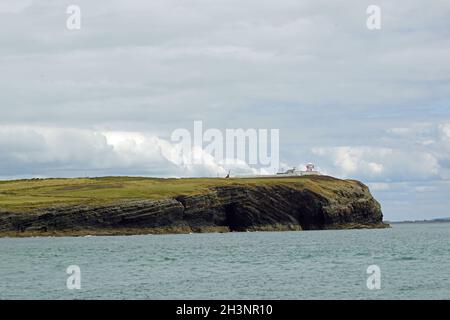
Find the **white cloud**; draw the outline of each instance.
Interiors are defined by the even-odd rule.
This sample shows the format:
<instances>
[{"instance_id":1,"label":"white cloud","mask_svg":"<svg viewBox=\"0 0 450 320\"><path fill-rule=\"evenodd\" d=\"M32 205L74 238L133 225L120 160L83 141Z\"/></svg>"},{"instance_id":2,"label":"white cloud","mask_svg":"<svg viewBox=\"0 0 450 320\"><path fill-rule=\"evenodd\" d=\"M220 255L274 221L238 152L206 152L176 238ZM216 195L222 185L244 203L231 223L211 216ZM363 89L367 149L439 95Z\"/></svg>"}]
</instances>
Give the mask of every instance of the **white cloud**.
<instances>
[{"instance_id":1,"label":"white cloud","mask_svg":"<svg viewBox=\"0 0 450 320\"><path fill-rule=\"evenodd\" d=\"M216 162L212 156L199 149L193 149L194 156L203 159L198 165L182 161L177 145L149 133L139 132L107 131L45 127L36 127L0 126L0 175L4 178L11 178L24 175L35 176L69 176L92 175L119 174L161 176L224 176L230 168L234 173L247 174L256 173L255 169L251 168L244 162L238 162L231 165L224 165Z\"/></svg>"},{"instance_id":2,"label":"white cloud","mask_svg":"<svg viewBox=\"0 0 450 320\"><path fill-rule=\"evenodd\" d=\"M440 136L444 139L450 139L450 123L445 123L447 124L441 124L439 127L440 131L442 135Z\"/></svg>"},{"instance_id":3,"label":"white cloud","mask_svg":"<svg viewBox=\"0 0 450 320\"><path fill-rule=\"evenodd\" d=\"M415 191L420 193L429 192L433 192L437 189L433 186L418 186L414 188Z\"/></svg>"},{"instance_id":4,"label":"white cloud","mask_svg":"<svg viewBox=\"0 0 450 320\"><path fill-rule=\"evenodd\" d=\"M314 148L311 152L315 155L322 161L322 166L328 165L330 171L339 176L347 178L351 177L371 181L405 181L421 179L429 179L437 177L440 169L438 161L431 153L381 147L357 146L344 146L342 147Z\"/></svg>"},{"instance_id":5,"label":"white cloud","mask_svg":"<svg viewBox=\"0 0 450 320\"><path fill-rule=\"evenodd\" d=\"M370 183L368 184L370 189L373 191L385 191L390 190L390 185L389 183L385 183L379 182L378 183L374 182L375 183Z\"/></svg>"},{"instance_id":6,"label":"white cloud","mask_svg":"<svg viewBox=\"0 0 450 320\"><path fill-rule=\"evenodd\" d=\"M379 141L384 141L383 146L375 145L355 145L331 147L313 147L311 153L326 171L332 174L344 177L350 177L362 179L368 182L399 181L406 181L434 179L448 180L450 176L450 126L446 121L439 124L425 123L413 123L409 126L386 129L386 135L379 137Z\"/></svg>"}]
</instances>

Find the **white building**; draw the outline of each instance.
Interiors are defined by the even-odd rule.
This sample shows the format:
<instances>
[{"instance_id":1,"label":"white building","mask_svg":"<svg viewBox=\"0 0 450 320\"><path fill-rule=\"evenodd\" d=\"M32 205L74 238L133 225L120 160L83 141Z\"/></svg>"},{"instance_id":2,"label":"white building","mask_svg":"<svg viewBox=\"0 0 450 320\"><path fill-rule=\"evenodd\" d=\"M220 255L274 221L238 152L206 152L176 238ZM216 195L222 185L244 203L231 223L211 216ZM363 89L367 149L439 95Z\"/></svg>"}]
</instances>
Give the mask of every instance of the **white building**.
<instances>
[{"instance_id":1,"label":"white building","mask_svg":"<svg viewBox=\"0 0 450 320\"><path fill-rule=\"evenodd\" d=\"M309 163L305 165L306 170L297 170L295 167L291 169L289 169L284 172L280 172L276 174L270 175L241 175L233 177L230 176L230 171L225 178L259 178L280 177L291 177L295 176L316 175L321 175L321 173L315 169L315 168L314 164L310 163Z\"/></svg>"},{"instance_id":2,"label":"white building","mask_svg":"<svg viewBox=\"0 0 450 320\"><path fill-rule=\"evenodd\" d=\"M297 170L295 167L284 172L278 173L277 172L277 176L294 176L313 175L321 175L321 173L315 169L315 168L314 164L310 163L309 163L305 165L306 169L307 170Z\"/></svg>"}]
</instances>

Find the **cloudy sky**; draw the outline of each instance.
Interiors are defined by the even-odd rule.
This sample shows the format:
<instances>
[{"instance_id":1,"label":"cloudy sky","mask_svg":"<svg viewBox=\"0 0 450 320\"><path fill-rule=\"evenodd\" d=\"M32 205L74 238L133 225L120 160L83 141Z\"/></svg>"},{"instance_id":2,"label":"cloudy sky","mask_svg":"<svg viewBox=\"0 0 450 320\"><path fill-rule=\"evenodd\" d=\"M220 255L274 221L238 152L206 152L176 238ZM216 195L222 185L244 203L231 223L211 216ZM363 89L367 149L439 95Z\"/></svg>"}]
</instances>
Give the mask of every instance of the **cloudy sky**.
<instances>
[{"instance_id":1,"label":"cloudy sky","mask_svg":"<svg viewBox=\"0 0 450 320\"><path fill-rule=\"evenodd\" d=\"M1 0L0 8L0 178L98 176L107 175L184 176L215 176L229 169L211 160L200 166L185 166L173 161L174 146L169 137L176 128L193 129L193 120L202 120L205 128L275 128L280 130L280 159L283 166L300 166L312 160L323 172L340 177L359 179L368 184L381 204L387 220L417 219L450 216L448 196L450 192L450 2L446 0L361 1L357 0L330 1L314 0L181 0ZM366 8L373 3L381 8L381 30L368 30ZM81 8L81 30L66 29L67 7L74 4ZM251 168L242 165L238 170L251 172Z\"/></svg>"}]
</instances>

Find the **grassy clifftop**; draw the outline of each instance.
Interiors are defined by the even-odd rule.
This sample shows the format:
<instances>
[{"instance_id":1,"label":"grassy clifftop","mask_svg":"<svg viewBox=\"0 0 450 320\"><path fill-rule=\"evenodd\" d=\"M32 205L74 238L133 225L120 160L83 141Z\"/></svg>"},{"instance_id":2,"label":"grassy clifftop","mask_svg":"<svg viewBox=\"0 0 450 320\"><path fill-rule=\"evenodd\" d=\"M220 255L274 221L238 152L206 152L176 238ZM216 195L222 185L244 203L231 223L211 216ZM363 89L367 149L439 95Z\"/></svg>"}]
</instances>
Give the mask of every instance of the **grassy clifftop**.
<instances>
[{"instance_id":1,"label":"grassy clifftop","mask_svg":"<svg viewBox=\"0 0 450 320\"><path fill-rule=\"evenodd\" d=\"M157 179L159 178L126 177L79 178L67 179L39 179L4 181L0 181L0 210L11 212L27 212L42 208L52 207L62 205L109 205L126 201L145 200L157 200L175 197L181 195L196 195L206 193L213 187L228 186L255 186L288 185L293 188L300 190L308 189L314 192L328 196L332 196L340 191L354 187L356 182L352 180L341 180L325 176L304 176L302 177L258 178L233 178L229 179L215 178Z\"/></svg>"},{"instance_id":2,"label":"grassy clifftop","mask_svg":"<svg viewBox=\"0 0 450 320\"><path fill-rule=\"evenodd\" d=\"M380 205L372 196L365 184L352 180L341 180L325 176L305 176L301 177L240 178L224 179L213 178L168 179L117 177L4 181L0 183L0 236L71 235L104 235L201 232L306 230L354 228L377 228L384 227Z\"/></svg>"}]
</instances>

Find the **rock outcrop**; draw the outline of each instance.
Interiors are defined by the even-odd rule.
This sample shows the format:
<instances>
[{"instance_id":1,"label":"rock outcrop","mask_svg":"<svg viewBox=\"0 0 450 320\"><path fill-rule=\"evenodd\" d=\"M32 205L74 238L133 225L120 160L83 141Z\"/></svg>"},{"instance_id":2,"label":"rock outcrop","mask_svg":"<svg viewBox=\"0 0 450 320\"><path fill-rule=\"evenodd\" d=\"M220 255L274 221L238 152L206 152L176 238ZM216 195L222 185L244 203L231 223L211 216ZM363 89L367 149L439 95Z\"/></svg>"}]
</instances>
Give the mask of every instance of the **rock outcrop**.
<instances>
[{"instance_id":1,"label":"rock outcrop","mask_svg":"<svg viewBox=\"0 0 450 320\"><path fill-rule=\"evenodd\" d=\"M271 182L266 184L244 185L239 183L213 187L207 192L194 195L179 195L175 197L159 200L124 201L119 203L93 206L79 205L51 207L29 212L0 212L0 234L5 233L61 233L69 235L83 234L81 230L95 235L100 230L113 230L112 234L140 233L135 230L142 230L146 233L161 232L244 231L251 230L299 230L384 227L380 205L371 195L368 188L358 181L340 180L329 177L320 177L318 184L320 187L320 179L328 179L327 187L320 191L300 188L294 183ZM331 189L329 179L334 179Z\"/></svg>"}]
</instances>

